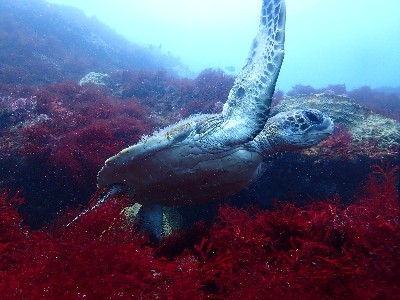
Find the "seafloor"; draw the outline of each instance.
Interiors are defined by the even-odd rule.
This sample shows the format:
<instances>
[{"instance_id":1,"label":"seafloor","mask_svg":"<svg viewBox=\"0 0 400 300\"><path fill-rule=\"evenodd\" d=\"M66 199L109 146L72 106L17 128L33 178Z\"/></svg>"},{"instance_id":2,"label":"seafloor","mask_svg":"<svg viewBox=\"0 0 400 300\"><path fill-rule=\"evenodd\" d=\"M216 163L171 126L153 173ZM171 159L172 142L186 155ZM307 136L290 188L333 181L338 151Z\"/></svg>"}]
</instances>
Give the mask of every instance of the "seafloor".
<instances>
[{"instance_id":1,"label":"seafloor","mask_svg":"<svg viewBox=\"0 0 400 300\"><path fill-rule=\"evenodd\" d=\"M362 87L349 92L343 84L317 89L299 84L285 95L279 89L275 94L272 114L297 107L317 107L335 120L335 133L317 146L302 151L282 153L265 160L265 174L249 188L227 199L201 206L184 207L165 212L165 227L173 233L155 242L123 213L136 201L119 194L67 227L68 223L87 206L92 206L102 192L96 189L96 174L107 158L139 140L141 136L193 114L220 112L234 79L220 70L205 70L193 79L180 77L182 67L177 60L151 49L133 47L103 26L74 10L64 10L41 1L10 0L0 2L0 35L2 39L0 73L0 293L4 299L266 299L390 299L397 299L400 289L399 151L400 147L400 93L398 89Z\"/></svg>"}]
</instances>

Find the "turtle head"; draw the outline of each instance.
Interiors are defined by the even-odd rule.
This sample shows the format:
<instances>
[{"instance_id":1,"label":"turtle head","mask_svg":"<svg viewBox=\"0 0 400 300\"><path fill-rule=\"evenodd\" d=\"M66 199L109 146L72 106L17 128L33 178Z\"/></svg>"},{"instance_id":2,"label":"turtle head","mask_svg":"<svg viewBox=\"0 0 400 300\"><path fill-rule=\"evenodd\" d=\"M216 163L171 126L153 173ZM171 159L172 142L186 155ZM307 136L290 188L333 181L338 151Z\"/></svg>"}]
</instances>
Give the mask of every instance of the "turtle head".
<instances>
[{"instance_id":1,"label":"turtle head","mask_svg":"<svg viewBox=\"0 0 400 300\"><path fill-rule=\"evenodd\" d=\"M267 155L272 152L283 151L290 151L304 149L315 145L327 138L327 137L333 133L333 122L330 117L324 115L321 111L314 109L298 109L280 113L270 118L262 131L255 139L255 141L263 154Z\"/></svg>"}]
</instances>

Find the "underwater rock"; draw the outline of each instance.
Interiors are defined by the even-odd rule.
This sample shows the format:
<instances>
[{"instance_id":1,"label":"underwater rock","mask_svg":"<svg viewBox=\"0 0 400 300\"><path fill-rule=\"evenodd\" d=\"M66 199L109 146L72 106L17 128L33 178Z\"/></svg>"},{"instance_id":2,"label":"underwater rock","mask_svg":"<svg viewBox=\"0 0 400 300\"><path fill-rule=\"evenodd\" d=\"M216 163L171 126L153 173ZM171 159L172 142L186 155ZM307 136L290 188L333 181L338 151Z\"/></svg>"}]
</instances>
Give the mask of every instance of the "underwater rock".
<instances>
[{"instance_id":1,"label":"underwater rock","mask_svg":"<svg viewBox=\"0 0 400 300\"><path fill-rule=\"evenodd\" d=\"M295 198L300 202L308 202L318 199L331 198L338 194L342 197L342 202L352 202L357 196L360 184L367 181L367 175L372 166L384 162L394 166L399 165L400 137L400 122L375 113L346 96L339 96L324 94L317 94L313 95L297 95L286 97L272 109L272 114L292 109L308 107L320 110L331 117L335 123L335 130L333 135L318 145L296 153L288 152L266 160L264 164L265 173L253 186L233 197L234 204L247 205L250 198L253 203L260 203L266 206L271 206L274 199L284 199L289 200Z\"/></svg>"},{"instance_id":2,"label":"underwater rock","mask_svg":"<svg viewBox=\"0 0 400 300\"><path fill-rule=\"evenodd\" d=\"M273 108L273 113L277 113L288 110L302 108L306 107L318 109L330 116L336 123L344 125L351 133L353 142L359 143L371 140L376 141L381 148L384 148L400 144L400 123L397 121L373 112L368 108L358 104L352 99L346 96L340 96L328 94L316 94L314 95L300 95L285 97L278 105Z\"/></svg>"},{"instance_id":3,"label":"underwater rock","mask_svg":"<svg viewBox=\"0 0 400 300\"><path fill-rule=\"evenodd\" d=\"M254 184L237 194L224 201L240 207L247 207L253 205L272 208L274 199L291 201L295 198L297 203L306 203L334 197L339 194L343 203L351 203L359 196L360 186L367 182L370 171L373 166L383 162L392 166L400 165L400 122L375 113L346 96L339 96L324 94L316 94L314 95L294 95L283 99L272 110L271 115L292 109L307 108L319 109L335 121L335 130L333 135L318 145L298 152L287 152L272 156L264 160L263 168L264 173ZM217 204L213 203L195 208L179 208L180 213L185 216L188 225L201 215L202 218L217 210Z\"/></svg>"},{"instance_id":4,"label":"underwater rock","mask_svg":"<svg viewBox=\"0 0 400 300\"><path fill-rule=\"evenodd\" d=\"M108 74L93 72L91 72L86 75L79 81L79 85L82 86L88 84L92 84L100 86L104 86L110 88L114 87L113 86L110 76Z\"/></svg>"},{"instance_id":5,"label":"underwater rock","mask_svg":"<svg viewBox=\"0 0 400 300\"><path fill-rule=\"evenodd\" d=\"M13 115L11 111L6 108L0 108L0 129L6 128L11 122L10 120L12 116Z\"/></svg>"},{"instance_id":6,"label":"underwater rock","mask_svg":"<svg viewBox=\"0 0 400 300\"><path fill-rule=\"evenodd\" d=\"M85 74L93 70L104 72L129 69L142 70L157 70L161 68L173 74L178 70L184 74L185 67L179 58L161 52L157 47L141 46L130 42L97 19L86 16L84 12L75 8L51 3L41 0L30 1L22 0L1 0L0 5L0 27L1 45L0 52L1 62L0 75L1 83L39 85L49 83L62 82L66 80L78 80Z\"/></svg>"}]
</instances>

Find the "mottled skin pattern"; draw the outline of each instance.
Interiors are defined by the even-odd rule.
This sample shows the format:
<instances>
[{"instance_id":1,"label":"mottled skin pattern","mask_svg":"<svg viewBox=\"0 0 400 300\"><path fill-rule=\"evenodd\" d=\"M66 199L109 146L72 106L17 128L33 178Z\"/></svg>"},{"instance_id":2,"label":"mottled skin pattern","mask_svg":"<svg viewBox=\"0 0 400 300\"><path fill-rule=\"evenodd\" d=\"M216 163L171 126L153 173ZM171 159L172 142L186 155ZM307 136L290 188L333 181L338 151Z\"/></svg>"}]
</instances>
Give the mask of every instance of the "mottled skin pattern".
<instances>
[{"instance_id":1,"label":"mottled skin pattern","mask_svg":"<svg viewBox=\"0 0 400 300\"><path fill-rule=\"evenodd\" d=\"M235 81L224 106L222 114L225 120L229 120L230 123L237 123L238 131L238 142L242 142L246 139L250 139L260 132L268 118L276 83L280 70L284 56L285 27L286 11L284 1L272 1L264 0L262 7L260 25L257 33L252 43L249 55L245 64ZM232 136L228 139L232 142Z\"/></svg>"},{"instance_id":2,"label":"mottled skin pattern","mask_svg":"<svg viewBox=\"0 0 400 300\"><path fill-rule=\"evenodd\" d=\"M152 218L161 211L156 206L167 205L171 206L197 204L219 199L236 193L249 185L257 178L263 158L278 151L302 149L317 144L333 132L333 122L319 111L307 109L284 112L268 119L272 98L284 55L285 23L285 4L283 0L263 0L260 25L246 62L236 79L221 114L193 116L152 135L133 146L129 147L107 160L98 175L98 187L117 187L121 190L135 196L135 200L142 205L151 228L158 226L160 218ZM159 232L154 233L159 236Z\"/></svg>"},{"instance_id":3,"label":"mottled skin pattern","mask_svg":"<svg viewBox=\"0 0 400 300\"><path fill-rule=\"evenodd\" d=\"M239 73L230 92L221 114L217 116L213 122L209 122L204 124L198 134L204 134L201 138L203 147L214 148L229 147L242 144L254 138L263 128L268 118L276 83L284 56L285 24L286 15L285 2L276 0L264 0L262 6L260 22L258 31L254 39L246 62Z\"/></svg>"},{"instance_id":4,"label":"mottled skin pattern","mask_svg":"<svg viewBox=\"0 0 400 300\"><path fill-rule=\"evenodd\" d=\"M105 165L99 173L98 182L99 186L106 187L117 185L122 185L127 192L137 196L135 200L144 205L160 204L165 205L185 205L196 204L220 199L238 192L249 185L257 178L263 158L279 151L288 151L306 148L316 144L326 138L333 130L333 124L330 118L324 116L320 111L313 109L305 109L280 113L269 119L262 130L252 141L226 149L220 150L202 147L200 142L196 141L191 135L195 130L197 123L206 122L213 119L216 115L198 115L183 121L152 136L137 144L125 149L115 156L106 161Z\"/></svg>"}]
</instances>

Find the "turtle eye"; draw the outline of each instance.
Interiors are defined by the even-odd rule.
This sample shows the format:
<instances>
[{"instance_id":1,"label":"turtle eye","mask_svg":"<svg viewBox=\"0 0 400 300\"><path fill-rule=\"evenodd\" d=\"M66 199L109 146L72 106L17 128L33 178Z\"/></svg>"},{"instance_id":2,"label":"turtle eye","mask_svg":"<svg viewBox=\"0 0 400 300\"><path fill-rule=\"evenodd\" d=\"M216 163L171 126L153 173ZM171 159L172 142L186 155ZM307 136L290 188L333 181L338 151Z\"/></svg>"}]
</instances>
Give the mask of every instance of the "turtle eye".
<instances>
[{"instance_id":1,"label":"turtle eye","mask_svg":"<svg viewBox=\"0 0 400 300\"><path fill-rule=\"evenodd\" d=\"M305 113L305 117L307 117L311 123L316 124L322 123L321 122L321 118L319 118L318 114L315 113L311 111L306 111Z\"/></svg>"}]
</instances>

